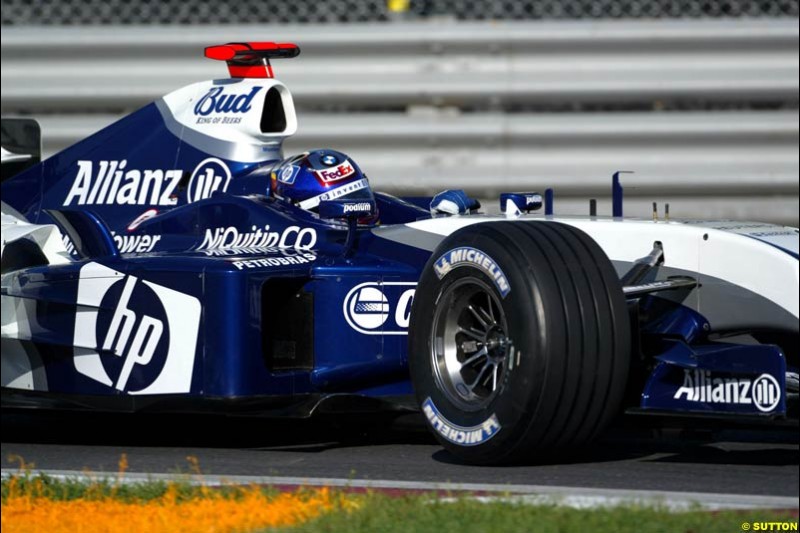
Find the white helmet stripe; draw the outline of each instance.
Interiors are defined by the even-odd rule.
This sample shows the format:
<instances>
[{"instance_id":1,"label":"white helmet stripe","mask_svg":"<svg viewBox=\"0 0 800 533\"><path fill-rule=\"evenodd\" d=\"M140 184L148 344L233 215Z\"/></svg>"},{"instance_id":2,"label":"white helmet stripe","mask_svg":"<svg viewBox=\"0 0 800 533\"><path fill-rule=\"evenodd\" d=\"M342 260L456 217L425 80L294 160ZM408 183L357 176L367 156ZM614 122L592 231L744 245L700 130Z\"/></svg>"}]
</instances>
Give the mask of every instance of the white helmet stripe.
<instances>
[{"instance_id":1,"label":"white helmet stripe","mask_svg":"<svg viewBox=\"0 0 800 533\"><path fill-rule=\"evenodd\" d=\"M357 191L368 187L368 182L366 178L363 178L351 183L332 189L314 197L301 201L297 205L303 209L308 210L317 207L321 201L331 200L342 197Z\"/></svg>"}]
</instances>

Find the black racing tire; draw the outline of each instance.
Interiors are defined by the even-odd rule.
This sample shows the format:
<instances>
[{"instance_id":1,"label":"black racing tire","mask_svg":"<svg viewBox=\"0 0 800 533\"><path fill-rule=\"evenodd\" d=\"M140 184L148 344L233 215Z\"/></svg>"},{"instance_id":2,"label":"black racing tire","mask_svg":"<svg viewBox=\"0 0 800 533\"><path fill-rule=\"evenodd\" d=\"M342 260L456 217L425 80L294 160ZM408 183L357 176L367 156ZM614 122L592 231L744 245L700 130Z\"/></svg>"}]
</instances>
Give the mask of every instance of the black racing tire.
<instances>
[{"instance_id":1,"label":"black racing tire","mask_svg":"<svg viewBox=\"0 0 800 533\"><path fill-rule=\"evenodd\" d=\"M631 342L630 324L621 284L612 264L599 245L584 232L569 225L547 221L502 221L473 224L454 232L439 245L424 268L414 298L409 331L409 365L416 396L431 429L443 446L460 460L475 464L502 464L543 460L553 454L585 445L598 435L620 410L629 371Z\"/></svg>"}]
</instances>

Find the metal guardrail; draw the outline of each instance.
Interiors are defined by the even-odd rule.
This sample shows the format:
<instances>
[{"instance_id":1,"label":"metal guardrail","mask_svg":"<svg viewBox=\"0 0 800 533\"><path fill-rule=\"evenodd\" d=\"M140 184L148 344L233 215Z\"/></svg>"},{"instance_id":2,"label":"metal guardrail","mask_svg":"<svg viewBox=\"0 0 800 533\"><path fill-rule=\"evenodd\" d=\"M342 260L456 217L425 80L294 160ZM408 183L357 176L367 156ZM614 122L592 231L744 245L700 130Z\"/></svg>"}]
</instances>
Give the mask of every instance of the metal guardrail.
<instances>
[{"instance_id":1,"label":"metal guardrail","mask_svg":"<svg viewBox=\"0 0 800 533\"><path fill-rule=\"evenodd\" d=\"M352 114L344 116L300 113L300 132L285 144L286 154L323 146L334 147L354 156L378 190L423 194L450 187L464 188L483 197L494 196L502 190L556 188L562 208L585 212L587 196L602 197L608 193L608 178L616 169L636 169L635 176L626 176L626 192L635 212L648 216L650 200L672 201L672 216L767 219L797 225L798 212L798 111L677 113L633 113L467 114L429 111L409 114ZM118 118L112 114L41 117L45 155L51 154L96 131Z\"/></svg>"},{"instance_id":2,"label":"metal guardrail","mask_svg":"<svg viewBox=\"0 0 800 533\"><path fill-rule=\"evenodd\" d=\"M224 65L201 58L202 47L219 42L253 39L299 42L304 52L299 60L275 62L279 77L291 86L299 106L405 106L415 104L498 107L513 104L606 102L645 103L667 100L797 101L798 97L798 27L796 19L765 21L703 21L526 23L358 25L346 26L288 26L92 28L4 28L2 43L2 110L131 109L192 81L225 76Z\"/></svg>"},{"instance_id":3,"label":"metal guardrail","mask_svg":"<svg viewBox=\"0 0 800 533\"><path fill-rule=\"evenodd\" d=\"M798 27L795 21L739 21L717 22L661 21L657 22L440 24L295 27L2 29L2 113L32 112L42 123L47 155L110 123L115 117L185 84L225 75L225 66L199 57L206 44L254 38L300 42L304 54L297 60L275 62L276 73L292 90L299 108L300 132L286 143L287 153L328 145L353 155L379 190L422 194L448 187L463 187L486 198L502 190L556 187L563 207L585 209L585 198L606 194L609 174L621 168L636 170L625 191L636 209L649 216L649 200L671 201L673 216L729 217L776 221L798 225L798 147ZM783 103L784 111L587 112L533 113L508 111L542 103L581 108L588 103L658 107L658 102L671 100L712 102Z\"/></svg>"},{"instance_id":4,"label":"metal guardrail","mask_svg":"<svg viewBox=\"0 0 800 533\"><path fill-rule=\"evenodd\" d=\"M495 192L505 187L522 188L532 181L559 181L559 191L571 195L606 191L606 177L619 168L636 169L642 178L637 186L640 191L658 192L667 183L672 194L746 194L757 190L761 194L798 194L798 114L790 112L635 113L549 114L472 114L428 113L421 115L374 114L338 115L299 115L299 134L286 142L286 154L327 145L352 154L363 168L380 183L393 189L431 190L443 186ZM100 129L115 117L42 118L46 154L56 151Z\"/></svg>"}]
</instances>

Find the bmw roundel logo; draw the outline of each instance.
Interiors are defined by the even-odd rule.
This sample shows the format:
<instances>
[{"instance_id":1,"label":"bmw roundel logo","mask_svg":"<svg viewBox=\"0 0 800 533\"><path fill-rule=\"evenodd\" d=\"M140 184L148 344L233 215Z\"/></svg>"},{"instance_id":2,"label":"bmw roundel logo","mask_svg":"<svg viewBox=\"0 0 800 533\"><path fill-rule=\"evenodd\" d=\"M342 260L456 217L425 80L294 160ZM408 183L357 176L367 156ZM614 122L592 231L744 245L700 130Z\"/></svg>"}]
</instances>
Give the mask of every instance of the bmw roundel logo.
<instances>
[{"instance_id":1,"label":"bmw roundel logo","mask_svg":"<svg viewBox=\"0 0 800 533\"><path fill-rule=\"evenodd\" d=\"M324 154L320 159L323 164L330 166L337 164L339 162L337 157L333 155L329 154Z\"/></svg>"}]
</instances>

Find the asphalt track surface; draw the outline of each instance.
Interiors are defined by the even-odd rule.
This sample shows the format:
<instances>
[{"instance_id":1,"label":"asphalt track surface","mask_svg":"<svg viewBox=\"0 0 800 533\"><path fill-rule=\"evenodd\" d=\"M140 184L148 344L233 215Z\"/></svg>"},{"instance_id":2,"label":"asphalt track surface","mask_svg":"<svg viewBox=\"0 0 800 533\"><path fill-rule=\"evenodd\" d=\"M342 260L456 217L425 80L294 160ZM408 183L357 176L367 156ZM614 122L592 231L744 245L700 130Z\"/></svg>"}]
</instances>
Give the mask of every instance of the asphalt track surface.
<instances>
[{"instance_id":1,"label":"asphalt track surface","mask_svg":"<svg viewBox=\"0 0 800 533\"><path fill-rule=\"evenodd\" d=\"M139 416L121 415L25 414L4 412L2 418L2 469L16 468L19 456L36 469L105 472L116 472L121 455L126 453L129 472L152 473L190 472L189 456L197 459L203 474L227 476L289 476L295 478L332 478L490 484L521 484L572 487L797 497L800 492L800 455L797 430L755 431L656 430L628 427L614 429L581 455L511 467L481 467L462 465L438 445L422 426L421 417L407 416L364 437L359 430L369 426L352 417L342 428L323 421L279 422L251 419L232 419L204 416Z\"/></svg>"}]
</instances>

